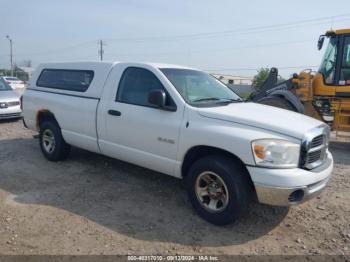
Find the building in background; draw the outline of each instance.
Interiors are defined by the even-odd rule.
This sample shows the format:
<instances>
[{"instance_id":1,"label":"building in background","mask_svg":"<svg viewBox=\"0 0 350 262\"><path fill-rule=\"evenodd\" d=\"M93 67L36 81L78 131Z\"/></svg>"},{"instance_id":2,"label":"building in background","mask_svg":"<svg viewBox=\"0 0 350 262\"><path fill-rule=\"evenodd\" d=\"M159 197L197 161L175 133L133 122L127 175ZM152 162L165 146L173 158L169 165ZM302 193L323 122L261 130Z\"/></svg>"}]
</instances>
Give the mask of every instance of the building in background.
<instances>
[{"instance_id":1,"label":"building in background","mask_svg":"<svg viewBox=\"0 0 350 262\"><path fill-rule=\"evenodd\" d=\"M31 67L21 67L15 66L13 72L13 76L25 82L27 82L32 75L34 71L35 70ZM3 76L11 76L11 70L5 69L0 69L0 77Z\"/></svg>"},{"instance_id":2,"label":"building in background","mask_svg":"<svg viewBox=\"0 0 350 262\"><path fill-rule=\"evenodd\" d=\"M215 78L219 79L219 80L227 85L252 85L252 80L254 80L250 77L237 76L220 74L212 74Z\"/></svg>"},{"instance_id":3,"label":"building in background","mask_svg":"<svg viewBox=\"0 0 350 262\"><path fill-rule=\"evenodd\" d=\"M243 97L246 97L253 92L252 82L253 78L251 77L246 77L229 75L219 74L212 74L214 77L218 79L225 84L231 89L238 94Z\"/></svg>"}]
</instances>

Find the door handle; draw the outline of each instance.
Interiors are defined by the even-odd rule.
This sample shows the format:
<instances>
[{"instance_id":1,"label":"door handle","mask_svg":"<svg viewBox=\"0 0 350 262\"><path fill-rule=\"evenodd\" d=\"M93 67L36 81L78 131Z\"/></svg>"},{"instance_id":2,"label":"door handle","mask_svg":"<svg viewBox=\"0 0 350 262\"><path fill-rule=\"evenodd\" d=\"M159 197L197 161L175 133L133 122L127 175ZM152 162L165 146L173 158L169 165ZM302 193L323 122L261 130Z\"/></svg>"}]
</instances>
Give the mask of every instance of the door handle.
<instances>
[{"instance_id":1,"label":"door handle","mask_svg":"<svg viewBox=\"0 0 350 262\"><path fill-rule=\"evenodd\" d=\"M108 110L108 114L115 116L121 116L121 112L120 111L112 110Z\"/></svg>"}]
</instances>

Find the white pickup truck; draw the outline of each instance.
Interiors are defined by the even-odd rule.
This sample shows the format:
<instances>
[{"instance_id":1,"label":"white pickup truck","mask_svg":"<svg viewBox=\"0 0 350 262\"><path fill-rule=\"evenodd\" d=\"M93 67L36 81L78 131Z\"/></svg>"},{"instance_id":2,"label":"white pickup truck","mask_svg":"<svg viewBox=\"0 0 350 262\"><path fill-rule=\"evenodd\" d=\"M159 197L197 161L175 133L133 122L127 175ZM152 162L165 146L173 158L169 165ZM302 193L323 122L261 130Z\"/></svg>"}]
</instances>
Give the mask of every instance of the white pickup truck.
<instances>
[{"instance_id":1,"label":"white pickup truck","mask_svg":"<svg viewBox=\"0 0 350 262\"><path fill-rule=\"evenodd\" d=\"M28 128L39 131L39 138L41 149L45 157L51 161L63 160L69 155L70 145L139 165L172 176L185 179L190 201L200 216L212 223L219 225L231 223L247 209L251 200L255 198L261 203L284 206L301 203L313 197L322 191L329 181L333 167L333 160L328 148L330 129L324 123L303 115L269 106L244 101L226 86L212 76L195 69L171 65L146 63L104 62L41 63L33 76L23 97L24 122Z\"/></svg>"}]
</instances>

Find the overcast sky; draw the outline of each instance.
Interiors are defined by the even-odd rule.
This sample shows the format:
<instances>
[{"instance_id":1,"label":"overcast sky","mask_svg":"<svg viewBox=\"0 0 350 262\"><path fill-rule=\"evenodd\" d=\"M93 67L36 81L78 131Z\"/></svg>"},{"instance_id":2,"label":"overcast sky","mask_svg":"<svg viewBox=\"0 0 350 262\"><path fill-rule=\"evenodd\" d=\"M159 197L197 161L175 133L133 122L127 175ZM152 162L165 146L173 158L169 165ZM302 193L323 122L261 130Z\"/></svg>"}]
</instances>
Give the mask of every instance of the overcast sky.
<instances>
[{"instance_id":1,"label":"overcast sky","mask_svg":"<svg viewBox=\"0 0 350 262\"><path fill-rule=\"evenodd\" d=\"M273 66L280 67L280 74L285 77L304 68L318 65L323 52L317 51L316 44L319 35L331 28L350 28L350 8L348 0L315 1L296 0L292 1L270 0L250 0L242 1L223 0L219 1L207 0L108 0L101 1L95 0L34 0L30 1L22 0L0 0L0 68L10 68L8 34L13 39L14 59L17 64L21 64L23 60L32 60L34 66L42 62L55 61L98 60L98 40L102 39L106 43L104 56L105 60L124 61L145 61L181 64L218 72L246 76L254 75L256 68Z\"/></svg>"}]
</instances>

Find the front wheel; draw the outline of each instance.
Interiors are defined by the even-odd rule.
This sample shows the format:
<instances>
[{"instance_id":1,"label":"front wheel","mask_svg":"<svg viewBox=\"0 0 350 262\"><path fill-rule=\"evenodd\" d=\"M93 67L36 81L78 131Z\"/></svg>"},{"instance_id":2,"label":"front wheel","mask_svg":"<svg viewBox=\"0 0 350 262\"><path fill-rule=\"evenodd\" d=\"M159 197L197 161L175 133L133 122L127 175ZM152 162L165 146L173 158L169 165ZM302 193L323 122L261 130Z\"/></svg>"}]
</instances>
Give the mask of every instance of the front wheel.
<instances>
[{"instance_id":1,"label":"front wheel","mask_svg":"<svg viewBox=\"0 0 350 262\"><path fill-rule=\"evenodd\" d=\"M57 123L51 121L47 121L49 122L45 122L40 126L39 141L42 153L48 160L53 161L57 161L62 160L68 157L70 151L70 147L64 140L62 136L60 128Z\"/></svg>"},{"instance_id":2,"label":"front wheel","mask_svg":"<svg viewBox=\"0 0 350 262\"><path fill-rule=\"evenodd\" d=\"M190 201L197 212L202 218L213 224L220 225L225 225L231 223L243 214L248 208L251 197L251 189L248 175L243 167L233 159L224 156L212 155L203 158L195 162L191 168L186 178L187 189Z\"/></svg>"}]
</instances>

